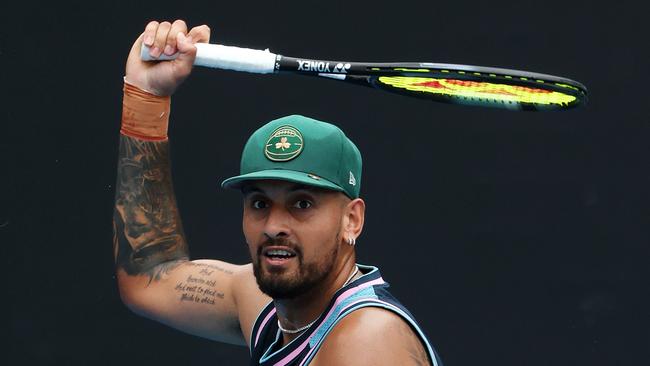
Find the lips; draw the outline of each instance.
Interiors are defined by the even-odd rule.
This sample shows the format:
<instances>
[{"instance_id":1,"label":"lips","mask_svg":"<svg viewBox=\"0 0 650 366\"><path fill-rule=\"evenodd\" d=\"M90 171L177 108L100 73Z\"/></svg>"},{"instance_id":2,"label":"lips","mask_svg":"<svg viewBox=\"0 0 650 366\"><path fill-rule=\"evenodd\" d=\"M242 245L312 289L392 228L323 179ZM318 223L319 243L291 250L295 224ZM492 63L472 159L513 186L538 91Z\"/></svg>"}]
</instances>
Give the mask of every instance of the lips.
<instances>
[{"instance_id":1,"label":"lips","mask_svg":"<svg viewBox=\"0 0 650 366\"><path fill-rule=\"evenodd\" d=\"M284 246L270 246L263 249L262 254L267 257L274 258L290 258L296 256L296 252L292 249L288 247Z\"/></svg>"},{"instance_id":2,"label":"lips","mask_svg":"<svg viewBox=\"0 0 650 366\"><path fill-rule=\"evenodd\" d=\"M288 247L284 246L270 246L262 249L262 255L265 259L266 262L272 265L282 265L287 263L297 256L297 252Z\"/></svg>"}]
</instances>

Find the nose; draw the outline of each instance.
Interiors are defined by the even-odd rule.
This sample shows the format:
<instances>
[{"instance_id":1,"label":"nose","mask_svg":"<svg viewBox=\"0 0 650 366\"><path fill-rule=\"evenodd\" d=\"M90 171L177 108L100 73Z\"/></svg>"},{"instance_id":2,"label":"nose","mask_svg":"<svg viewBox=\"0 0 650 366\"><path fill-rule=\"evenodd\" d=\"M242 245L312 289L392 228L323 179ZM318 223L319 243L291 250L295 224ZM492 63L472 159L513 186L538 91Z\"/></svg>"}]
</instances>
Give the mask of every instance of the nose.
<instances>
[{"instance_id":1,"label":"nose","mask_svg":"<svg viewBox=\"0 0 650 366\"><path fill-rule=\"evenodd\" d=\"M290 219L287 211L280 207L274 207L270 209L270 210L265 222L264 229L264 235L270 238L286 237L290 235L290 229L288 224Z\"/></svg>"}]
</instances>

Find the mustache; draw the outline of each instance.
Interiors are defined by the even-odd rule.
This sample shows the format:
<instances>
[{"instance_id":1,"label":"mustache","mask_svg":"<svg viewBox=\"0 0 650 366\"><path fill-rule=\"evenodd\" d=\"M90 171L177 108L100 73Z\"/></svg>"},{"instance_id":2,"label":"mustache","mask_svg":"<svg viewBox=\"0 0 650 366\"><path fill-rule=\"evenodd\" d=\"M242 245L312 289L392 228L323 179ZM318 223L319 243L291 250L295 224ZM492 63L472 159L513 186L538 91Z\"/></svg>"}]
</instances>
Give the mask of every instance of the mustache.
<instances>
[{"instance_id":1,"label":"mustache","mask_svg":"<svg viewBox=\"0 0 650 366\"><path fill-rule=\"evenodd\" d=\"M299 246L295 243L284 237L273 238L268 236L267 239L258 247L257 252L258 256L261 256L262 252L268 247L273 246L282 246L287 247L294 251L298 257L302 257L302 252Z\"/></svg>"}]
</instances>

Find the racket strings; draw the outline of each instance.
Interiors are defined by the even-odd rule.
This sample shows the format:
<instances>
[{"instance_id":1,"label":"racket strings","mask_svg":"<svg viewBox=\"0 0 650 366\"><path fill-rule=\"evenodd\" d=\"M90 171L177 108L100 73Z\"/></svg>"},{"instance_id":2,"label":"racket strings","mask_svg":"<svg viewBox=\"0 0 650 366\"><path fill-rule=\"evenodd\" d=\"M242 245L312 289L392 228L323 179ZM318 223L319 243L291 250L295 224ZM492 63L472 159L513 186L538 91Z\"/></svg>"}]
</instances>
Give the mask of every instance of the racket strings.
<instances>
[{"instance_id":1,"label":"racket strings","mask_svg":"<svg viewBox=\"0 0 650 366\"><path fill-rule=\"evenodd\" d=\"M500 104L507 103L568 106L576 101L576 96L546 89L515 85L510 85L494 83L453 79L398 76L382 76L377 79L381 84L393 88L429 94L433 97L437 95L467 100L474 100L481 103L496 103Z\"/></svg>"}]
</instances>

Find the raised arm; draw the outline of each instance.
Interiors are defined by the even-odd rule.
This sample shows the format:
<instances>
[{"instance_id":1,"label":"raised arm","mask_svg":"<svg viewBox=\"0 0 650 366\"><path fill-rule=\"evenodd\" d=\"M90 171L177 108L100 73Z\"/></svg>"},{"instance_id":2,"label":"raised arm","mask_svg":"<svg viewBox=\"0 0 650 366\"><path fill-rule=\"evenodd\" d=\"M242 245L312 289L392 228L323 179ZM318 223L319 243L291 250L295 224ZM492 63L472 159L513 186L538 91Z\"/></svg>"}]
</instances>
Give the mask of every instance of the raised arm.
<instances>
[{"instance_id":1,"label":"raised arm","mask_svg":"<svg viewBox=\"0 0 650 366\"><path fill-rule=\"evenodd\" d=\"M189 261L188 246L184 235L172 185L168 141L166 136L170 96L190 73L196 52L195 42L209 42L210 31L207 26L194 27L188 34L185 22L179 20L172 23L151 22L132 47L126 67L124 103L118 165L114 220L114 250L118 283L122 299L133 311L189 333L230 343L244 344L256 313L269 300L257 289L250 265L240 266L214 260ZM152 48L152 56L157 57L163 52L169 54L180 52L177 60L154 63L142 62L138 54L143 41Z\"/></svg>"}]
</instances>

